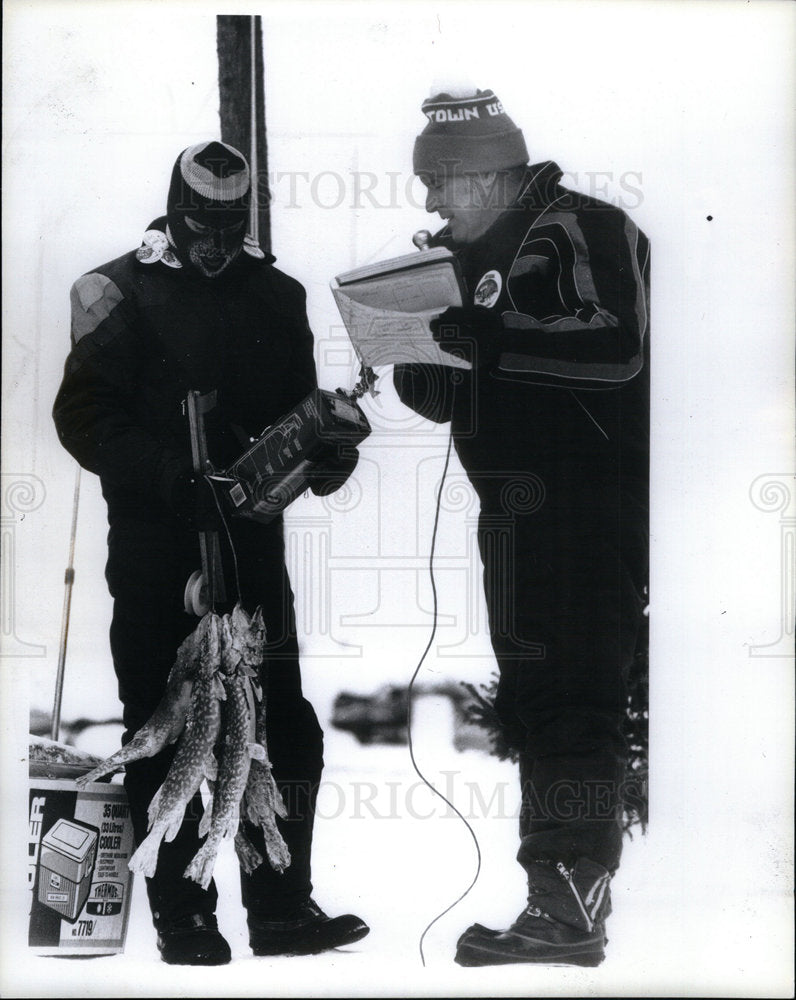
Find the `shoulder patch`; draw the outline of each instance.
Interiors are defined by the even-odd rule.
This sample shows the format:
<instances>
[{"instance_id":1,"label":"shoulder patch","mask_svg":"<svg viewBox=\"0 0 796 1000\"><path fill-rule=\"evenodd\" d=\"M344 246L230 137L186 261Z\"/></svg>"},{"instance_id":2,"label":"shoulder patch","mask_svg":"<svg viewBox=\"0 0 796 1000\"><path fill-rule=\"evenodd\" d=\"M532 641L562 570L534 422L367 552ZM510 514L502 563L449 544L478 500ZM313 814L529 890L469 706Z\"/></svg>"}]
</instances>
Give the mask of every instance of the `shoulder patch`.
<instances>
[{"instance_id":1,"label":"shoulder patch","mask_svg":"<svg viewBox=\"0 0 796 1000\"><path fill-rule=\"evenodd\" d=\"M116 284L106 276L95 272L83 276L76 281L71 290L72 335L76 344L85 336L91 333L105 320L109 317L114 309L122 300L124 296Z\"/></svg>"}]
</instances>

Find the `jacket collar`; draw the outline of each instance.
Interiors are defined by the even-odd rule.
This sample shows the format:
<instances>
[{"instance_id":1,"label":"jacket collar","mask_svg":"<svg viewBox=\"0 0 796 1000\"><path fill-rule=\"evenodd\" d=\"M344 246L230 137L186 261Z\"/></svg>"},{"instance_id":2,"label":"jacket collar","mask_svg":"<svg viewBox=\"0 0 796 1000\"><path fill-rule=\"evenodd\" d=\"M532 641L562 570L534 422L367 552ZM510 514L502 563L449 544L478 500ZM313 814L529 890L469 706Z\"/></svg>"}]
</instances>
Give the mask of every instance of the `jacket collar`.
<instances>
[{"instance_id":1,"label":"jacket collar","mask_svg":"<svg viewBox=\"0 0 796 1000\"><path fill-rule=\"evenodd\" d=\"M523 183L517 198L517 204L530 209L541 209L555 201L560 195L559 184L563 173L557 164L552 159L531 165L527 169Z\"/></svg>"},{"instance_id":2,"label":"jacket collar","mask_svg":"<svg viewBox=\"0 0 796 1000\"><path fill-rule=\"evenodd\" d=\"M167 267L178 271L185 267L185 262L171 240L168 228L166 216L158 218L151 223L144 234L141 244L136 251L136 258L140 265ZM242 251L230 266L230 270L275 263L276 257L262 250L257 242L247 233Z\"/></svg>"}]
</instances>

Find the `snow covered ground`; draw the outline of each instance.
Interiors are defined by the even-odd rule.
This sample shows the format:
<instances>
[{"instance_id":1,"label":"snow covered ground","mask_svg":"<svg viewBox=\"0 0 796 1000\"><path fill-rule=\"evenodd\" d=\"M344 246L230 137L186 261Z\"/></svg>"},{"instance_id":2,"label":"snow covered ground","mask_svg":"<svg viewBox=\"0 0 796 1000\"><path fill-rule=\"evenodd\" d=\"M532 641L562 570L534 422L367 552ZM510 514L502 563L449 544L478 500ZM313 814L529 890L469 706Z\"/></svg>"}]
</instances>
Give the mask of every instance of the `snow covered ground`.
<instances>
[{"instance_id":1,"label":"snow covered ground","mask_svg":"<svg viewBox=\"0 0 796 1000\"><path fill-rule=\"evenodd\" d=\"M4 930L3 995L76 997L491 996L789 996L787 967L790 944L788 894L771 881L770 892L733 872L731 855L714 856L711 871L699 866L706 854L698 842L690 855L682 846L683 833L659 818L648 835L627 841L622 868L613 882L614 913L609 922L607 959L599 969L523 966L464 970L453 963L456 938L472 921L505 927L525 903L522 872L515 862L518 797L514 767L478 751L457 752L450 747L447 706L438 700L421 710L415 751L419 766L468 818L483 854L480 878L465 898L430 929L424 941L425 967L421 963L418 940L428 924L466 890L475 873L476 851L469 830L423 784L412 769L406 746L361 746L351 737L327 727L325 780L319 800L314 850L315 899L331 914L354 911L370 924L371 934L352 947L312 957L254 958L248 948L233 845L225 844L216 868L220 926L230 943L234 959L228 967L206 969L169 967L159 960L142 880L135 882L126 950L123 955L79 960L25 956L24 926L18 921ZM736 836L742 840L753 832L739 823Z\"/></svg>"}]
</instances>

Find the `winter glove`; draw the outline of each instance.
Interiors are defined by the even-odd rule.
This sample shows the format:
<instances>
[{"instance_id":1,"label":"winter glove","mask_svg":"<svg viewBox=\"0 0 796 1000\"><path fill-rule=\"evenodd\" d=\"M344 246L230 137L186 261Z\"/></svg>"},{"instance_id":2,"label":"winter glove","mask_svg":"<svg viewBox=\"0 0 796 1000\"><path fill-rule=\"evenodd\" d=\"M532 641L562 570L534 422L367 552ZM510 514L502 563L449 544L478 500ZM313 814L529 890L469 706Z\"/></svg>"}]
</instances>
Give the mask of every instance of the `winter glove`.
<instances>
[{"instance_id":1,"label":"winter glove","mask_svg":"<svg viewBox=\"0 0 796 1000\"><path fill-rule=\"evenodd\" d=\"M307 473L308 482L313 493L318 496L326 496L338 490L346 481L354 470L358 462L359 454L355 447L346 445L337 445L322 454L317 461L312 463Z\"/></svg>"},{"instance_id":2,"label":"winter glove","mask_svg":"<svg viewBox=\"0 0 796 1000\"><path fill-rule=\"evenodd\" d=\"M189 471L177 478L171 491L170 506L175 516L182 526L190 530L207 532L212 531L219 531L223 529L223 522L216 501L213 487L206 477Z\"/></svg>"},{"instance_id":3,"label":"winter glove","mask_svg":"<svg viewBox=\"0 0 796 1000\"><path fill-rule=\"evenodd\" d=\"M492 364L497 361L503 349L502 340L505 332L500 315L481 306L465 306L461 307L451 307L430 322L433 339L437 342L442 350L471 362L474 368L481 368Z\"/></svg>"}]
</instances>

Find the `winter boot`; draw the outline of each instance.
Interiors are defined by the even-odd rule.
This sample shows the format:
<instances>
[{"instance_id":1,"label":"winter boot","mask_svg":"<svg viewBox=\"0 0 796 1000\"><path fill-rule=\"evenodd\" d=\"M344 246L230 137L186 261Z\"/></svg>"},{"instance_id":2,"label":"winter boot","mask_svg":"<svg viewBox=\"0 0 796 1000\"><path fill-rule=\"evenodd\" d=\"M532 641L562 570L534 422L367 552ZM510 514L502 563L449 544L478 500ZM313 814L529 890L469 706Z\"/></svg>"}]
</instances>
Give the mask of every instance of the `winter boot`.
<instances>
[{"instance_id":1,"label":"winter boot","mask_svg":"<svg viewBox=\"0 0 796 1000\"><path fill-rule=\"evenodd\" d=\"M157 945L163 961L169 964L182 965L224 965L231 961L231 953L228 943L218 931L215 915L194 914L169 921L162 921L156 924L158 932Z\"/></svg>"},{"instance_id":2,"label":"winter boot","mask_svg":"<svg viewBox=\"0 0 796 1000\"><path fill-rule=\"evenodd\" d=\"M311 898L283 919L265 919L250 913L248 919L250 945L255 956L288 955L310 955L354 943L367 935L370 928L359 918L350 914L329 918Z\"/></svg>"},{"instance_id":3,"label":"winter boot","mask_svg":"<svg viewBox=\"0 0 796 1000\"><path fill-rule=\"evenodd\" d=\"M528 904L513 924L505 931L494 931L475 923L458 940L455 961L462 966L481 966L515 963L562 965L597 966L604 960L605 929L604 922L610 911L610 873L600 865L581 857L571 872L564 864L547 861L535 862L528 867L529 887Z\"/></svg>"}]
</instances>

